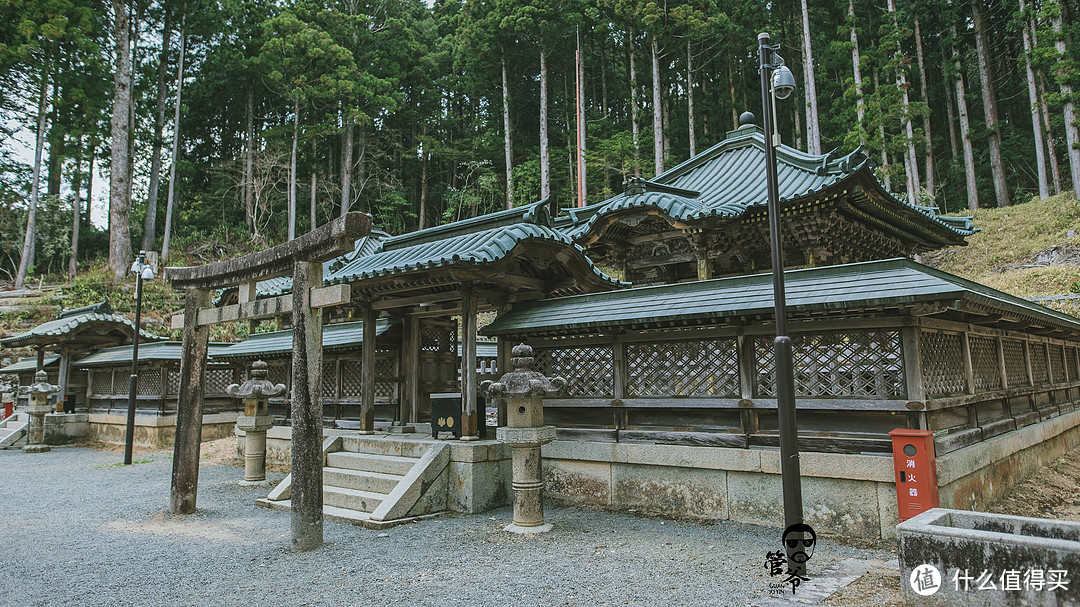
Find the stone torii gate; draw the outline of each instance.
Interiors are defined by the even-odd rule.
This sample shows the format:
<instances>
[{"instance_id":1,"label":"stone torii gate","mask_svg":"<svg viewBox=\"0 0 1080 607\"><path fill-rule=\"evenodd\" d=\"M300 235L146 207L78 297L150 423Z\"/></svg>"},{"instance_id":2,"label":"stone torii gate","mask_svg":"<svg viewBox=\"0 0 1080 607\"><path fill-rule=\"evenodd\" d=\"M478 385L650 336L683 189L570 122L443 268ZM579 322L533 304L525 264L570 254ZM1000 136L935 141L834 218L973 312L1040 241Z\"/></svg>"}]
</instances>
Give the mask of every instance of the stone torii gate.
<instances>
[{"instance_id":1,"label":"stone torii gate","mask_svg":"<svg viewBox=\"0 0 1080 607\"><path fill-rule=\"evenodd\" d=\"M355 241L371 232L371 216L354 211L289 242L243 257L195 267L169 267L164 274L176 289L186 289L184 315L173 316L173 328L184 328L169 512L179 515L195 512L199 466L205 369L210 325L227 322L268 318L291 312L293 321L292 392L292 550L303 551L320 547L323 543L322 427L322 308L350 303L351 291L348 285L323 286L322 263L353 250ZM257 281L292 274L292 294L261 300L254 298ZM211 307L211 291L239 285L239 304L217 308Z\"/></svg>"}]
</instances>

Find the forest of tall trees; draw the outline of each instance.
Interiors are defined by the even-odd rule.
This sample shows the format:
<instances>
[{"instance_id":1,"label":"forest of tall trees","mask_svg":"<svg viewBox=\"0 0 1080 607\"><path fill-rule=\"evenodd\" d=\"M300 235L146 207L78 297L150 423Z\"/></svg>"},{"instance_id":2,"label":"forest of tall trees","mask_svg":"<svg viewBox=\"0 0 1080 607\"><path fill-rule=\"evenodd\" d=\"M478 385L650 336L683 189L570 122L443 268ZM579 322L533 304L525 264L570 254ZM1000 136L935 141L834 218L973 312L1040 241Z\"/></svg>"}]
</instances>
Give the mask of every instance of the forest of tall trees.
<instances>
[{"instance_id":1,"label":"forest of tall trees","mask_svg":"<svg viewBox=\"0 0 1080 607\"><path fill-rule=\"evenodd\" d=\"M792 98L777 105L783 142L813 153L865 146L883 181L901 199L946 210L1008 205L1080 186L1080 141L1075 106L1080 77L1079 0L727 0L436 0L432 6L415 0L0 0L0 273L21 284L29 274L73 272L87 260L106 257L118 279L141 247L167 256L175 239L245 237L260 246L288 239L351 209L371 213L380 227L395 234L550 197L561 206L597 202L619 191L628 176L652 176L720 141L745 109L761 114L755 46L758 31L769 31L801 85ZM108 193L108 229L89 224L91 192Z\"/></svg>"}]
</instances>

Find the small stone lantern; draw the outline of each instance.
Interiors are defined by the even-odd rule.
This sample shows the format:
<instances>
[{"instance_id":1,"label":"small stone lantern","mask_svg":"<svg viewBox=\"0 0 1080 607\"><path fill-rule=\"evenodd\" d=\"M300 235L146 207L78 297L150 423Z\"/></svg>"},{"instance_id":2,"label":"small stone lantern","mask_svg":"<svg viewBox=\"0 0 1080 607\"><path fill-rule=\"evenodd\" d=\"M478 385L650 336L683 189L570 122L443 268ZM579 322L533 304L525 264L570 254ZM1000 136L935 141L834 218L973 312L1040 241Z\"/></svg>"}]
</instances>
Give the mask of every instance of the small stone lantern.
<instances>
[{"instance_id":1,"label":"small stone lantern","mask_svg":"<svg viewBox=\"0 0 1080 607\"><path fill-rule=\"evenodd\" d=\"M233 384L227 387L227 393L234 398L244 399L244 414L237 417L236 426L245 432L245 478L240 485L256 485L265 482L266 432L273 425L274 419L268 412L268 399L282 394L287 390L284 384L274 384L266 379L268 364L258 359L251 366L250 378L241 384Z\"/></svg>"},{"instance_id":2,"label":"small stone lantern","mask_svg":"<svg viewBox=\"0 0 1080 607\"><path fill-rule=\"evenodd\" d=\"M20 388L20 393L28 396L28 404L23 410L29 414L30 418L27 441L27 445L22 448L25 453L38 453L50 451L50 447L44 444L44 420L45 414L50 412L52 408L48 401L50 395L59 392L59 386L48 383L48 373L44 370L39 370L35 375L35 383Z\"/></svg>"},{"instance_id":3,"label":"small stone lantern","mask_svg":"<svg viewBox=\"0 0 1080 607\"><path fill-rule=\"evenodd\" d=\"M497 439L512 448L512 483L514 491L514 509L513 522L504 530L525 534L542 533L550 530L553 525L544 523L541 468L541 446L556 439L556 427L543 424L542 398L561 395L566 387L567 381L561 377L549 378L533 370L534 359L532 347L520 343L512 349L510 362L513 369L497 382L484 381L481 388L490 398L506 398L508 426L497 428Z\"/></svg>"}]
</instances>

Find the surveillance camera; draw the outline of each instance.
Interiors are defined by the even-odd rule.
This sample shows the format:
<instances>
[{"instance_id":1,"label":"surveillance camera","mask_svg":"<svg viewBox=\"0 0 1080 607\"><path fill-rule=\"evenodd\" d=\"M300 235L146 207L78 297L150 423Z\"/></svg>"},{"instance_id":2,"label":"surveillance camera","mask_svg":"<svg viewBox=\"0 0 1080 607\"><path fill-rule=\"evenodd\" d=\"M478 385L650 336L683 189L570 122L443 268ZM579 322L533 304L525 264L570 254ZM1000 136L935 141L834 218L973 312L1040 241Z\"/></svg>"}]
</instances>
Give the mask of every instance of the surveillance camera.
<instances>
[{"instance_id":1,"label":"surveillance camera","mask_svg":"<svg viewBox=\"0 0 1080 607\"><path fill-rule=\"evenodd\" d=\"M773 90L776 98L783 100L789 97L795 89L795 80L790 69L782 65L774 71L772 80Z\"/></svg>"}]
</instances>

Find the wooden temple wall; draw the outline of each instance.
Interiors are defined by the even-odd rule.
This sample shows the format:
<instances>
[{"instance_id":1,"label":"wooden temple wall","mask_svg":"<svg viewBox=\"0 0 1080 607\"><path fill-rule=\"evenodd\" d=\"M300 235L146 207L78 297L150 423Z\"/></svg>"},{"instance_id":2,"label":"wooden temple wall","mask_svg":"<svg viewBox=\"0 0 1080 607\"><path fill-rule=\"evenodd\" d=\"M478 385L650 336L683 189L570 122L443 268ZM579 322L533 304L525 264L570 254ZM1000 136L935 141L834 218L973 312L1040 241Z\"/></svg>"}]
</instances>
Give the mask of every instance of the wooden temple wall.
<instances>
[{"instance_id":1,"label":"wooden temple wall","mask_svg":"<svg viewBox=\"0 0 1080 607\"><path fill-rule=\"evenodd\" d=\"M1030 334L923 319L892 318L814 325L821 328L792 334L800 450L835 452L890 452L889 431L895 428L919 428L936 430L939 454L1072 410L1080 399L1079 344ZM617 335L527 340L536 350L537 370L549 376L559 375L568 380L568 394L562 398L545 400L545 421L559 428L559 439L731 447L778 446L772 335L764 329L696 328L681 330L634 331Z\"/></svg>"},{"instance_id":2,"label":"wooden temple wall","mask_svg":"<svg viewBox=\"0 0 1080 607\"><path fill-rule=\"evenodd\" d=\"M136 404L137 411L165 416L176 414L180 381L179 360L139 365ZM90 412L109 413L126 413L129 401L130 365L97 367L84 370L86 381L86 410ZM227 386L242 381L240 367L229 364L211 364L207 366L204 408L204 414L243 411L243 404L225 394Z\"/></svg>"},{"instance_id":3,"label":"wooden temple wall","mask_svg":"<svg viewBox=\"0 0 1080 607\"><path fill-rule=\"evenodd\" d=\"M951 322L923 319L917 336L921 387L924 392L927 427L935 431L937 452L941 454L1072 411L1080 405L1080 343L1025 333Z\"/></svg>"}]
</instances>

